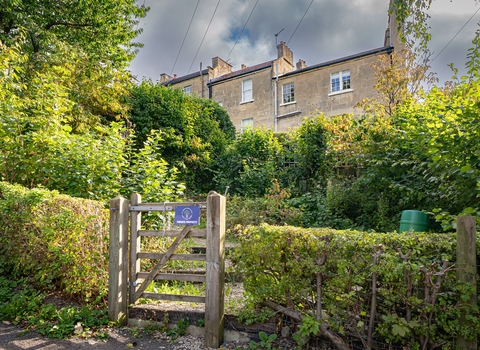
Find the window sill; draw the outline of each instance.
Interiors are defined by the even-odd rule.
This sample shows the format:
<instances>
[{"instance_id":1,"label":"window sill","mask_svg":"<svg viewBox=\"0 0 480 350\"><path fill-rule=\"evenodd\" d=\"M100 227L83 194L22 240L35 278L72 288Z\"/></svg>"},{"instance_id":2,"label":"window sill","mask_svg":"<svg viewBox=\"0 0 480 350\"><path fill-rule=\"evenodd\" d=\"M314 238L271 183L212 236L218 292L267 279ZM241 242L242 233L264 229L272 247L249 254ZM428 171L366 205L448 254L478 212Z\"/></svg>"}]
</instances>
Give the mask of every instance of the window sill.
<instances>
[{"instance_id":1,"label":"window sill","mask_svg":"<svg viewBox=\"0 0 480 350\"><path fill-rule=\"evenodd\" d=\"M283 103L278 106L285 106L289 105L296 104L296 101L292 101L292 102Z\"/></svg>"},{"instance_id":2,"label":"window sill","mask_svg":"<svg viewBox=\"0 0 480 350\"><path fill-rule=\"evenodd\" d=\"M353 89L344 89L346 90L342 90L334 92L329 93L328 96L339 95L339 94L348 93L353 91Z\"/></svg>"},{"instance_id":3,"label":"window sill","mask_svg":"<svg viewBox=\"0 0 480 350\"><path fill-rule=\"evenodd\" d=\"M253 98L252 100L244 101L243 101L238 104L242 105L240 104L245 104L254 102Z\"/></svg>"}]
</instances>

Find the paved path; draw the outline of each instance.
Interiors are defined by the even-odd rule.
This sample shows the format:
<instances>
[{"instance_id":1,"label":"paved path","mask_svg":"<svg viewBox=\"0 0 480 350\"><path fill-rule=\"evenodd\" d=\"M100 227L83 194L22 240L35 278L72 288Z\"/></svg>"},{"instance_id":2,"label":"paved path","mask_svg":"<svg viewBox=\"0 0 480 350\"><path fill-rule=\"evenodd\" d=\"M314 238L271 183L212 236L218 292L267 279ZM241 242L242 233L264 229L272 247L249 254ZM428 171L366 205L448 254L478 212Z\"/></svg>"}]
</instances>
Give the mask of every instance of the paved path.
<instances>
[{"instance_id":1,"label":"paved path","mask_svg":"<svg viewBox=\"0 0 480 350\"><path fill-rule=\"evenodd\" d=\"M114 329L110 331L110 337L107 342L98 341L90 339L80 339L60 340L47 338L37 333L28 331L9 322L4 321L0 323L0 350L21 350L50 350L73 349L95 349L112 350L125 349L160 350L168 350L175 349L175 347L166 342L155 339L150 336L143 334L141 338L133 338L127 328L119 329Z\"/></svg>"}]
</instances>

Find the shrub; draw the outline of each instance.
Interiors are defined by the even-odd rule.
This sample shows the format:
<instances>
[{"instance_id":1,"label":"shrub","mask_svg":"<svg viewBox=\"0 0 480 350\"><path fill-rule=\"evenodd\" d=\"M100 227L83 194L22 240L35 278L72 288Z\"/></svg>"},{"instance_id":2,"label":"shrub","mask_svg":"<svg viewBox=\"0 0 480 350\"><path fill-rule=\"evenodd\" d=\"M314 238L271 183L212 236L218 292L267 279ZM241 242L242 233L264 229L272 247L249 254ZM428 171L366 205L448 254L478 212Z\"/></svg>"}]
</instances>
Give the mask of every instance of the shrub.
<instances>
[{"instance_id":1,"label":"shrub","mask_svg":"<svg viewBox=\"0 0 480 350\"><path fill-rule=\"evenodd\" d=\"M271 186L278 167L278 161L277 156L281 150L281 145L271 130L263 129L247 129L242 133L237 135L236 139L226 150L224 154L218 159L218 164L219 170L214 178L216 185L220 192L224 192L225 188L229 186L229 193L246 197L251 196L263 196Z\"/></svg>"},{"instance_id":2,"label":"shrub","mask_svg":"<svg viewBox=\"0 0 480 350\"><path fill-rule=\"evenodd\" d=\"M0 247L0 267L18 276L27 276L31 283L42 288L58 289L78 298L90 300L96 297L106 297L108 280L108 214L103 203L61 195L57 192L40 189L27 190L21 186L0 182Z\"/></svg>"},{"instance_id":3,"label":"shrub","mask_svg":"<svg viewBox=\"0 0 480 350\"><path fill-rule=\"evenodd\" d=\"M232 229L238 225L242 226L255 225L259 225L263 223L274 225L301 225L303 218L301 211L290 204L290 194L286 189L282 189L277 181L274 179L272 186L263 197L251 198L246 197L234 196L228 199L227 208L227 229Z\"/></svg>"},{"instance_id":4,"label":"shrub","mask_svg":"<svg viewBox=\"0 0 480 350\"><path fill-rule=\"evenodd\" d=\"M451 262L455 261L456 234L412 233L396 234L353 231L336 231L332 229L304 229L286 226L263 226L246 228L240 237L241 245L234 251L234 259L239 272L243 275L246 298L255 301L257 305L264 301L272 301L300 312L311 318L317 314L316 306L318 301L317 282L320 281L322 318L335 332L355 338L359 341L367 335L372 299L372 275L377 274L376 292L377 298L375 311L375 341L398 346L419 346L427 338L434 344L452 342L461 332L464 337L471 337L480 326L477 309L464 304L472 291L471 287L457 282L456 275ZM462 310L473 323L473 327L460 327L459 315ZM440 268L445 259L451 264L446 270ZM433 293L436 283L440 284L440 289ZM378 256L378 263L374 264L373 254ZM444 279L438 283L441 274Z\"/></svg>"}]
</instances>

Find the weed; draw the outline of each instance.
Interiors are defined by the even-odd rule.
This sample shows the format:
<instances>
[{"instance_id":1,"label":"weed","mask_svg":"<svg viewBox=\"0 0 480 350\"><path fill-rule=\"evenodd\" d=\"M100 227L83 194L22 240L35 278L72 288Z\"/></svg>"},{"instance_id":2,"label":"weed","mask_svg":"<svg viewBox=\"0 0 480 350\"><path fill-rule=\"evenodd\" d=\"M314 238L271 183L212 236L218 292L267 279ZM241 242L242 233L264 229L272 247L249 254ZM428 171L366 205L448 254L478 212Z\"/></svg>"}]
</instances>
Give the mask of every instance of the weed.
<instances>
[{"instance_id":1,"label":"weed","mask_svg":"<svg viewBox=\"0 0 480 350\"><path fill-rule=\"evenodd\" d=\"M167 332L169 328L168 329L169 321L169 316L168 312L165 312L163 321L163 325L162 330L163 332Z\"/></svg>"},{"instance_id":2,"label":"weed","mask_svg":"<svg viewBox=\"0 0 480 350\"><path fill-rule=\"evenodd\" d=\"M205 283L195 283L184 281L160 281L150 285L146 290L154 293L171 294L177 294L195 296L204 296L206 287L205 288Z\"/></svg>"},{"instance_id":3,"label":"weed","mask_svg":"<svg viewBox=\"0 0 480 350\"><path fill-rule=\"evenodd\" d=\"M140 338L142 337L141 333L141 329L140 329L137 327L132 327L131 329L130 327L130 332L133 337L136 338Z\"/></svg>"},{"instance_id":4,"label":"weed","mask_svg":"<svg viewBox=\"0 0 480 350\"><path fill-rule=\"evenodd\" d=\"M39 292L28 286L26 282L22 280L13 282L5 278L0 278L0 291L11 290L9 295L1 294L0 311L0 320L11 320L13 324L25 323L29 329L32 329L43 335L53 338L65 338L73 335L75 324L79 323L83 326L85 333L100 338L109 337L105 331L96 334L96 330L100 329L109 324L107 308L99 309L92 306L72 307L65 307L58 309L52 304L47 304L43 302L45 294Z\"/></svg>"},{"instance_id":5,"label":"weed","mask_svg":"<svg viewBox=\"0 0 480 350\"><path fill-rule=\"evenodd\" d=\"M109 334L107 330L105 330L91 334L95 337L100 340L107 341L109 337Z\"/></svg>"},{"instance_id":6,"label":"weed","mask_svg":"<svg viewBox=\"0 0 480 350\"><path fill-rule=\"evenodd\" d=\"M250 342L250 349L254 350L255 349L263 349L272 350L276 348L272 348L272 344L277 338L277 334L273 334L267 335L265 332L261 331L260 333L259 331L260 342L258 343L252 340Z\"/></svg>"},{"instance_id":7,"label":"weed","mask_svg":"<svg viewBox=\"0 0 480 350\"><path fill-rule=\"evenodd\" d=\"M167 331L167 335L175 339L186 334L186 330L190 324L190 319L187 317L180 319L179 321L174 328Z\"/></svg>"},{"instance_id":8,"label":"weed","mask_svg":"<svg viewBox=\"0 0 480 350\"><path fill-rule=\"evenodd\" d=\"M204 327L205 325L205 320L202 318L201 318L197 320L196 325L198 327Z\"/></svg>"},{"instance_id":9,"label":"weed","mask_svg":"<svg viewBox=\"0 0 480 350\"><path fill-rule=\"evenodd\" d=\"M254 323L263 323L267 321L273 317L274 313L272 310L266 307L259 309L253 309L246 307L239 312L238 316L238 320L246 324L246 325L250 325Z\"/></svg>"},{"instance_id":10,"label":"weed","mask_svg":"<svg viewBox=\"0 0 480 350\"><path fill-rule=\"evenodd\" d=\"M163 330L163 326L161 324L157 323L151 323L153 324L149 324L144 327L144 332L149 335L151 335L155 333Z\"/></svg>"},{"instance_id":11,"label":"weed","mask_svg":"<svg viewBox=\"0 0 480 350\"><path fill-rule=\"evenodd\" d=\"M15 336L18 338L22 337L27 334L30 333L30 330L25 330L20 332Z\"/></svg>"}]
</instances>

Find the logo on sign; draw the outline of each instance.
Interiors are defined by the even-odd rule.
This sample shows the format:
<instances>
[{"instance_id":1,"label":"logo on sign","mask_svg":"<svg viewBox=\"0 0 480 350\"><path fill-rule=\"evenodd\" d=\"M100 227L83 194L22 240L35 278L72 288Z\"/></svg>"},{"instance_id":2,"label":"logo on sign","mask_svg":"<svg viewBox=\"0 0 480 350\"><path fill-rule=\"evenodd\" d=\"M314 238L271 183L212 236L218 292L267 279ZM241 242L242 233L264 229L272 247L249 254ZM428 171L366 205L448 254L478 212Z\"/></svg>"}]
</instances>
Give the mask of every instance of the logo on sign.
<instances>
[{"instance_id":1,"label":"logo on sign","mask_svg":"<svg viewBox=\"0 0 480 350\"><path fill-rule=\"evenodd\" d=\"M186 220L191 220L192 216L193 218L193 213L191 209L188 207L186 208L184 208L181 213L183 219Z\"/></svg>"},{"instance_id":2,"label":"logo on sign","mask_svg":"<svg viewBox=\"0 0 480 350\"><path fill-rule=\"evenodd\" d=\"M175 209L175 215L174 224L181 225L187 225L191 226L195 225L199 225L200 221L200 208L197 206L176 206Z\"/></svg>"}]
</instances>

